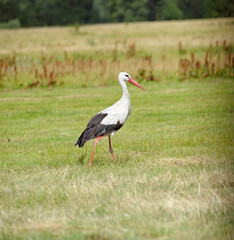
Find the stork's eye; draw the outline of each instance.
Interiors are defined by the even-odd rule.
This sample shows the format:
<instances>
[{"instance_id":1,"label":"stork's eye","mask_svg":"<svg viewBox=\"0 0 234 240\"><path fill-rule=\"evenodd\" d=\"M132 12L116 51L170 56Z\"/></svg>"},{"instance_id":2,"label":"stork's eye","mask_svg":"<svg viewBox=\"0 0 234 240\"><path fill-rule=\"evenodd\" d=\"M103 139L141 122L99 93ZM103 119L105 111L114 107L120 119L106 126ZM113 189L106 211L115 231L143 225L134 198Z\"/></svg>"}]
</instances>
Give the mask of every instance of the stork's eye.
<instances>
[{"instance_id":1,"label":"stork's eye","mask_svg":"<svg viewBox=\"0 0 234 240\"><path fill-rule=\"evenodd\" d=\"M129 75L125 75L125 76L129 78Z\"/></svg>"}]
</instances>

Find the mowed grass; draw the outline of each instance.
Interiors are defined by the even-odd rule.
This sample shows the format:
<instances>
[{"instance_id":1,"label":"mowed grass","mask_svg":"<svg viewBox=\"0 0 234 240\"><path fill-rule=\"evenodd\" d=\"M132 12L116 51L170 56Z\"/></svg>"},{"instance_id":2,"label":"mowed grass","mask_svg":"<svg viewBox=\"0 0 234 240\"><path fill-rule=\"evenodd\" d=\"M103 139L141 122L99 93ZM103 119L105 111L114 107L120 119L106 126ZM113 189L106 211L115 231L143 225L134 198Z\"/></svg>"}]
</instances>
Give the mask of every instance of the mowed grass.
<instances>
[{"instance_id":1,"label":"mowed grass","mask_svg":"<svg viewBox=\"0 0 234 240\"><path fill-rule=\"evenodd\" d=\"M1 239L180 239L231 239L233 234L233 79L215 79L211 80L151 83L141 82L148 91L144 92L137 88L129 86L132 103L132 114L122 129L112 137L112 145L119 164L115 164L108 150L108 139L104 138L98 143L92 167L88 167L94 140L89 141L83 148L74 147L75 142L85 127L88 121L94 114L117 101L122 95L121 89L118 85L107 87L70 88L6 90L1 92L0 99L0 165L0 231Z\"/></svg>"}]
</instances>

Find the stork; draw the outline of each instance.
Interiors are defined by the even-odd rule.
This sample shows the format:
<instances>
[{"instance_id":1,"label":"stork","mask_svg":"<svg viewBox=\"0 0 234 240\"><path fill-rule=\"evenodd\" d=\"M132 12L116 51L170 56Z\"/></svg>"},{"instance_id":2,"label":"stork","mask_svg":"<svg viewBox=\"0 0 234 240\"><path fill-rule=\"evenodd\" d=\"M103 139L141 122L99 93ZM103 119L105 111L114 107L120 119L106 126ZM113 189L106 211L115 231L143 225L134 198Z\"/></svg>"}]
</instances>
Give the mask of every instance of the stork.
<instances>
[{"instance_id":1,"label":"stork","mask_svg":"<svg viewBox=\"0 0 234 240\"><path fill-rule=\"evenodd\" d=\"M109 136L109 150L115 162L116 162L116 158L115 158L111 144L111 139L110 135L113 134L123 126L131 112L131 106L130 97L126 83L129 82L145 91L145 89L131 77L128 73L124 72L120 72L118 78L120 84L122 88L123 94L120 100L111 106L103 110L91 118L82 134L80 136L78 140L75 145L82 147L86 142L88 140L95 138L93 149L89 165L90 167L92 164L93 157L95 150L96 146L99 140L104 136Z\"/></svg>"}]
</instances>

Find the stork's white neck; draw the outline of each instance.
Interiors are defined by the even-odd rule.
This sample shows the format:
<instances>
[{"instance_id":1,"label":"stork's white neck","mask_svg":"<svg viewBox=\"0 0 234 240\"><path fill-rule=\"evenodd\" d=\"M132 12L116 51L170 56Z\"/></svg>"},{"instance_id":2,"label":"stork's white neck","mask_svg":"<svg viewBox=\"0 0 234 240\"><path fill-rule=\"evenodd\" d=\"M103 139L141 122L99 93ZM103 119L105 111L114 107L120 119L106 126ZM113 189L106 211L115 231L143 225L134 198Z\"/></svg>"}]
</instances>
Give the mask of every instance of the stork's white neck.
<instances>
[{"instance_id":1,"label":"stork's white neck","mask_svg":"<svg viewBox=\"0 0 234 240\"><path fill-rule=\"evenodd\" d=\"M122 98L125 98L129 100L130 102L130 96L127 86L126 82L122 80L123 81L119 81L122 88L123 92Z\"/></svg>"},{"instance_id":2,"label":"stork's white neck","mask_svg":"<svg viewBox=\"0 0 234 240\"><path fill-rule=\"evenodd\" d=\"M127 86L126 82L123 80L119 80L119 82L122 88L123 92L123 94L120 100L121 103L122 101L122 107L123 105L126 109L127 107L128 115L130 115L131 111L131 105L130 96Z\"/></svg>"}]
</instances>

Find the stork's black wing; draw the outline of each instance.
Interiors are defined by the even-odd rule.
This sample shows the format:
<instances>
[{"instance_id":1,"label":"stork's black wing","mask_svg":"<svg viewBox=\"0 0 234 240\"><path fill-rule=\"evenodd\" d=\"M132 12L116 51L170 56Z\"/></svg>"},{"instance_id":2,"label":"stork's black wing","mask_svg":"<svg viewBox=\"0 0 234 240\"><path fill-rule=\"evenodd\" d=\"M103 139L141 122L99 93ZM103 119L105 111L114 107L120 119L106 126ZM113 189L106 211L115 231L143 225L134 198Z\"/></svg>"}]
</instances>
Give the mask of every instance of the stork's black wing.
<instances>
[{"instance_id":1,"label":"stork's black wing","mask_svg":"<svg viewBox=\"0 0 234 240\"><path fill-rule=\"evenodd\" d=\"M78 145L81 147L86 143L86 141L97 137L106 135L112 132L112 131L116 131L121 128L123 124L119 124L121 123L118 120L117 124L113 124L107 125L101 124L102 120L109 114L106 113L99 113L93 117L88 123L86 128L80 136L75 146Z\"/></svg>"}]
</instances>

